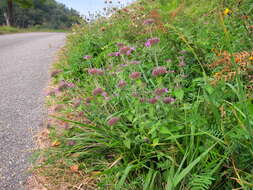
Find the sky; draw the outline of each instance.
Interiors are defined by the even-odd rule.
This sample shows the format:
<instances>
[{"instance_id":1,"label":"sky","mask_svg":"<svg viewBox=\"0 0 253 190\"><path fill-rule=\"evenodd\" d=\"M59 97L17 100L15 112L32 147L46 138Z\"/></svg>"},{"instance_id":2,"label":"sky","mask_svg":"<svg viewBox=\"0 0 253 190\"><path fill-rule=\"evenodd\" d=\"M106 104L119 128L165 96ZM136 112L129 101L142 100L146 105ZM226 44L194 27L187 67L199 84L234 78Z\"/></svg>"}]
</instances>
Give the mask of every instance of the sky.
<instances>
[{"instance_id":1,"label":"sky","mask_svg":"<svg viewBox=\"0 0 253 190\"><path fill-rule=\"evenodd\" d=\"M82 15L88 15L88 12L95 13L95 12L101 10L101 12L106 5L104 2L106 1L104 0L57 0L57 1L66 5L67 7L72 8L76 10ZM112 1L114 5L118 5L118 3L119 1L122 3L120 4L125 4L125 5L134 1L134 0L111 0Z\"/></svg>"}]
</instances>

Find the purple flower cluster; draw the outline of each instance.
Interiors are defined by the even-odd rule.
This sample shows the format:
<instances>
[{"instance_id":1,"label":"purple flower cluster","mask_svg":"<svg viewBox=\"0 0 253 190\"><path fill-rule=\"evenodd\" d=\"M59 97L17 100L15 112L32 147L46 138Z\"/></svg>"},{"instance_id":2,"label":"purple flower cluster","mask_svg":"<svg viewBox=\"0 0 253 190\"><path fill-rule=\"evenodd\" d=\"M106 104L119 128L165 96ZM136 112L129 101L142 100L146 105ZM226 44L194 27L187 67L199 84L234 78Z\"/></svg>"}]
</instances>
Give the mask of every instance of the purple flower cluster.
<instances>
[{"instance_id":1,"label":"purple flower cluster","mask_svg":"<svg viewBox=\"0 0 253 190\"><path fill-rule=\"evenodd\" d=\"M127 46L122 46L124 47L121 47L119 51L121 55L131 55L131 54L135 49L135 48Z\"/></svg>"},{"instance_id":2,"label":"purple flower cluster","mask_svg":"<svg viewBox=\"0 0 253 190\"><path fill-rule=\"evenodd\" d=\"M72 88L76 86L72 83L64 81L61 81L59 84L58 89L57 87L57 91L61 92L62 91L68 88Z\"/></svg>"},{"instance_id":3,"label":"purple flower cluster","mask_svg":"<svg viewBox=\"0 0 253 190\"><path fill-rule=\"evenodd\" d=\"M88 60L92 58L93 57L89 55L85 55L83 58L83 59Z\"/></svg>"},{"instance_id":4,"label":"purple flower cluster","mask_svg":"<svg viewBox=\"0 0 253 190\"><path fill-rule=\"evenodd\" d=\"M124 80L120 80L118 84L118 87L122 88L126 86L127 84Z\"/></svg>"},{"instance_id":5,"label":"purple flower cluster","mask_svg":"<svg viewBox=\"0 0 253 190\"><path fill-rule=\"evenodd\" d=\"M120 48L125 46L124 43L118 42L120 43L115 44Z\"/></svg>"},{"instance_id":6,"label":"purple flower cluster","mask_svg":"<svg viewBox=\"0 0 253 190\"><path fill-rule=\"evenodd\" d=\"M151 18L149 19L144 20L143 24L145 25L149 25L155 23L155 20Z\"/></svg>"},{"instance_id":7,"label":"purple flower cluster","mask_svg":"<svg viewBox=\"0 0 253 190\"><path fill-rule=\"evenodd\" d=\"M155 90L155 94L157 95L161 95L165 93L168 93L168 89L166 88L159 88Z\"/></svg>"},{"instance_id":8,"label":"purple flower cluster","mask_svg":"<svg viewBox=\"0 0 253 190\"><path fill-rule=\"evenodd\" d=\"M176 101L175 100L175 99L171 97L165 97L163 100L164 103L166 104L170 104Z\"/></svg>"},{"instance_id":9,"label":"purple flower cluster","mask_svg":"<svg viewBox=\"0 0 253 190\"><path fill-rule=\"evenodd\" d=\"M108 122L108 123L109 126L113 126L117 124L120 120L120 118L118 117L112 117Z\"/></svg>"},{"instance_id":10,"label":"purple flower cluster","mask_svg":"<svg viewBox=\"0 0 253 190\"><path fill-rule=\"evenodd\" d=\"M120 52L111 52L113 53L109 53L108 56L111 57L119 57L120 56Z\"/></svg>"},{"instance_id":11,"label":"purple flower cluster","mask_svg":"<svg viewBox=\"0 0 253 190\"><path fill-rule=\"evenodd\" d=\"M95 89L94 89L92 93L94 96L101 95L103 95L101 94L105 91L101 88L97 88Z\"/></svg>"},{"instance_id":12,"label":"purple flower cluster","mask_svg":"<svg viewBox=\"0 0 253 190\"><path fill-rule=\"evenodd\" d=\"M152 72L153 77L154 76L158 76L166 74L168 72L166 67L162 66L157 66L159 67L155 67Z\"/></svg>"},{"instance_id":13,"label":"purple flower cluster","mask_svg":"<svg viewBox=\"0 0 253 190\"><path fill-rule=\"evenodd\" d=\"M145 43L145 46L148 47L150 47L154 45L155 44L159 43L160 41L160 39L158 38L152 38L148 39Z\"/></svg>"},{"instance_id":14,"label":"purple flower cluster","mask_svg":"<svg viewBox=\"0 0 253 190\"><path fill-rule=\"evenodd\" d=\"M74 99L73 102L73 106L76 108L80 106L82 101L82 99L78 98L76 99Z\"/></svg>"},{"instance_id":15,"label":"purple flower cluster","mask_svg":"<svg viewBox=\"0 0 253 190\"><path fill-rule=\"evenodd\" d=\"M89 70L88 68L88 73L92 75L103 75L104 73L105 72L101 69L94 68L90 68Z\"/></svg>"},{"instance_id":16,"label":"purple flower cluster","mask_svg":"<svg viewBox=\"0 0 253 190\"><path fill-rule=\"evenodd\" d=\"M134 72L130 74L129 77L129 78L134 79L139 79L141 77L141 73L139 72Z\"/></svg>"},{"instance_id":17,"label":"purple flower cluster","mask_svg":"<svg viewBox=\"0 0 253 190\"><path fill-rule=\"evenodd\" d=\"M133 60L135 61L131 61L130 64L135 65L140 64L140 61Z\"/></svg>"},{"instance_id":18,"label":"purple flower cluster","mask_svg":"<svg viewBox=\"0 0 253 190\"><path fill-rule=\"evenodd\" d=\"M156 98L152 98L148 99L148 101L150 104L154 104L157 103L158 99L155 97Z\"/></svg>"},{"instance_id":19,"label":"purple flower cluster","mask_svg":"<svg viewBox=\"0 0 253 190\"><path fill-rule=\"evenodd\" d=\"M56 76L63 71L61 70L55 70L51 72L51 77L55 77Z\"/></svg>"}]
</instances>

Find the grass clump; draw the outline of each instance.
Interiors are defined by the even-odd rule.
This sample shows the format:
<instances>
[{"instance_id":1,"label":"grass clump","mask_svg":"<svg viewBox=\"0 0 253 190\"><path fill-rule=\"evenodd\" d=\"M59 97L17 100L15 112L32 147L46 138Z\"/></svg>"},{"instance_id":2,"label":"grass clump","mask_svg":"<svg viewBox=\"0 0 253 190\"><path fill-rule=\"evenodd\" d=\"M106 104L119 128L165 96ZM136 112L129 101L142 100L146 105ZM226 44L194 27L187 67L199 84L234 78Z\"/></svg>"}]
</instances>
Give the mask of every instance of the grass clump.
<instances>
[{"instance_id":1,"label":"grass clump","mask_svg":"<svg viewBox=\"0 0 253 190\"><path fill-rule=\"evenodd\" d=\"M81 171L96 179L97 189L160 190L193 189L198 190L213 189L253 189L253 168L251 164L253 160L253 143L252 65L253 61L252 48L252 4L250 0L241 1L211 0L190 1L176 0L168 1L164 0L156 1L146 0L137 2L127 8L119 10L109 18L101 18L87 25L80 25L73 28L73 32L68 38L67 44L61 59L52 74L56 85L49 93L49 106L58 105L51 108L53 118L49 123L53 145L44 154L45 160L41 167L58 166L60 159L61 166L73 171Z\"/></svg>"},{"instance_id":2,"label":"grass clump","mask_svg":"<svg viewBox=\"0 0 253 190\"><path fill-rule=\"evenodd\" d=\"M19 28L7 26L0 26L0 35L3 34L19 33L34 32L68 32L67 30L59 29L50 29L37 27L25 28Z\"/></svg>"},{"instance_id":3,"label":"grass clump","mask_svg":"<svg viewBox=\"0 0 253 190\"><path fill-rule=\"evenodd\" d=\"M19 29L15 28L15 27L1 26L0 27L0 34L16 33L20 32Z\"/></svg>"}]
</instances>

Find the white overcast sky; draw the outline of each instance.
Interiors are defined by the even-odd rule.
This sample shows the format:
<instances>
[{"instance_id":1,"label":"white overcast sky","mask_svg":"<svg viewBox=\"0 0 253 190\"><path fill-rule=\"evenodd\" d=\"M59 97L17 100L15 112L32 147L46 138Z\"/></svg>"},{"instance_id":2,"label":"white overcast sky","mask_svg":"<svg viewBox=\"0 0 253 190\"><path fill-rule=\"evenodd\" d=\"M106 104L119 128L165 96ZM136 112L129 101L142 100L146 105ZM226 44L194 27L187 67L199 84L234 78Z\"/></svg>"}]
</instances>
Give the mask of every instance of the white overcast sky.
<instances>
[{"instance_id":1,"label":"white overcast sky","mask_svg":"<svg viewBox=\"0 0 253 190\"><path fill-rule=\"evenodd\" d=\"M67 7L72 8L76 10L81 14L83 15L87 15L89 13L87 12L95 13L96 11L103 10L103 8L107 5L103 2L105 2L105 0L57 0L57 1L66 5ZM134 1L134 0L112 0L112 1L114 5L118 5L119 4L116 2L120 1L122 4L126 4L125 5Z\"/></svg>"}]
</instances>

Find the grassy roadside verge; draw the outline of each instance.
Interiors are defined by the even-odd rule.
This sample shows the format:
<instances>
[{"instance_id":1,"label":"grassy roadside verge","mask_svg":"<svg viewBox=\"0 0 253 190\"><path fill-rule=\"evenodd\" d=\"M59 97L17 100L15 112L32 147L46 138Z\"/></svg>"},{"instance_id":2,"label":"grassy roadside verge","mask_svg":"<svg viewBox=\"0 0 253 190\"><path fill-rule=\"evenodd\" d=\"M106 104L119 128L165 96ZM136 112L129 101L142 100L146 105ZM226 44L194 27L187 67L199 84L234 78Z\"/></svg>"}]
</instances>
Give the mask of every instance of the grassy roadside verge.
<instances>
[{"instance_id":1,"label":"grassy roadside verge","mask_svg":"<svg viewBox=\"0 0 253 190\"><path fill-rule=\"evenodd\" d=\"M64 189L75 189L128 190L143 190L232 189L252 189L253 169L250 163L253 161L253 115L252 92L253 74L252 65L253 61L252 38L252 2L248 0L242 2L213 0L186 1L176 0L168 1L164 0L158 1L144 0L118 12L109 19L101 19L88 25L74 27L60 60L52 73L52 85L48 92L49 120L47 125L52 146L42 153L43 161L37 172L46 179L48 189Z\"/></svg>"},{"instance_id":2,"label":"grassy roadside verge","mask_svg":"<svg viewBox=\"0 0 253 190\"><path fill-rule=\"evenodd\" d=\"M34 32L69 32L66 30L62 30L46 29L34 28L22 29L13 27L1 26L0 27L0 35L4 34L19 33Z\"/></svg>"}]
</instances>

